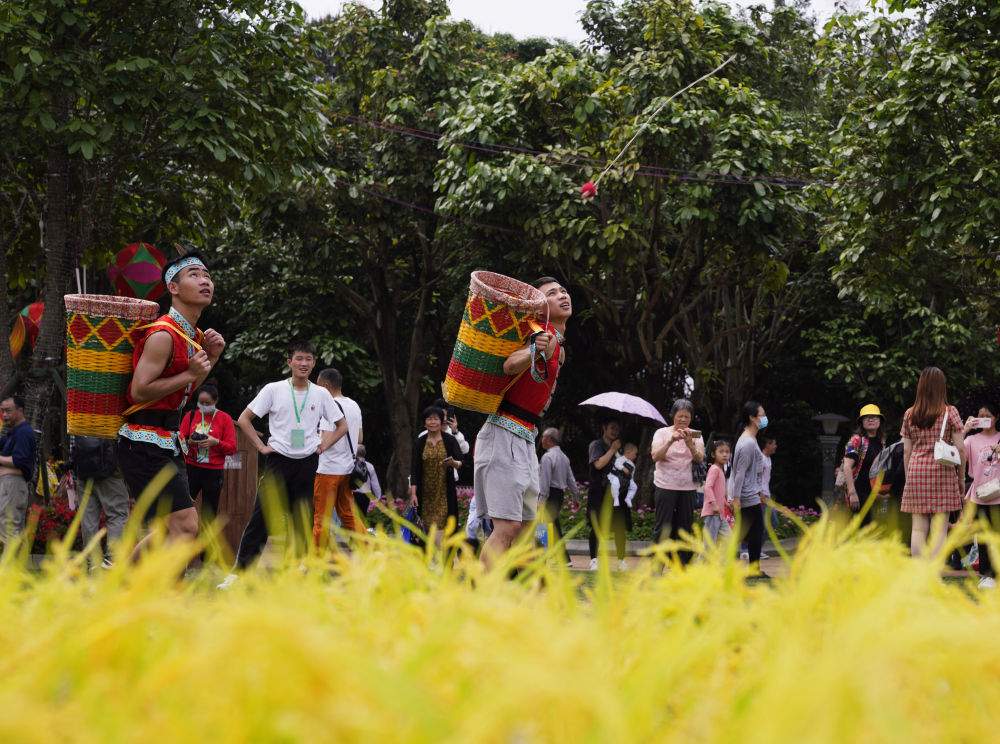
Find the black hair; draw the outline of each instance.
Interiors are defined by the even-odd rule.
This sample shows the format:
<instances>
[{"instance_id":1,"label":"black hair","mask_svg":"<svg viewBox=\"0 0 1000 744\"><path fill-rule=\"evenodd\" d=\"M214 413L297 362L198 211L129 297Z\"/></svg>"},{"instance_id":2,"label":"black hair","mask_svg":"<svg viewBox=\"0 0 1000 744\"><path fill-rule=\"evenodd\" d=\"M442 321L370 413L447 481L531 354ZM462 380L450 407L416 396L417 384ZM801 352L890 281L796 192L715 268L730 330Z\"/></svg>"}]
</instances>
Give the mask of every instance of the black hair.
<instances>
[{"instance_id":1,"label":"black hair","mask_svg":"<svg viewBox=\"0 0 1000 744\"><path fill-rule=\"evenodd\" d=\"M166 283L166 276L168 269L183 260L190 258L195 258L202 262L207 268L207 263L202 255L198 251L191 250L167 262L164 266L161 272L161 279L165 285Z\"/></svg>"},{"instance_id":2,"label":"black hair","mask_svg":"<svg viewBox=\"0 0 1000 744\"><path fill-rule=\"evenodd\" d=\"M8 396L6 396L2 399L5 400L10 399L13 403L16 408L23 411L25 409L26 403L24 396L20 394L15 393Z\"/></svg>"},{"instance_id":3,"label":"black hair","mask_svg":"<svg viewBox=\"0 0 1000 744\"><path fill-rule=\"evenodd\" d=\"M979 402L978 406L976 408L977 413L980 408L985 408L992 414L994 418L1000 417L1000 408L994 400L984 400Z\"/></svg>"},{"instance_id":4,"label":"black hair","mask_svg":"<svg viewBox=\"0 0 1000 744\"><path fill-rule=\"evenodd\" d=\"M741 423L745 426L749 425L752 419L757 417L759 410L763 406L755 400L751 400L746 402L743 406L741 414Z\"/></svg>"},{"instance_id":5,"label":"black hair","mask_svg":"<svg viewBox=\"0 0 1000 744\"><path fill-rule=\"evenodd\" d=\"M343 384L343 375L336 369L331 367L325 369L320 372L317 378L317 382L321 384L325 383L336 389L342 388Z\"/></svg>"},{"instance_id":6,"label":"black hair","mask_svg":"<svg viewBox=\"0 0 1000 744\"><path fill-rule=\"evenodd\" d=\"M883 416L879 415L879 426L876 432L875 437L884 443L886 441L885 424L885 420ZM860 420L855 429L854 433L859 436L864 437L868 436L863 424Z\"/></svg>"},{"instance_id":7,"label":"black hair","mask_svg":"<svg viewBox=\"0 0 1000 744\"><path fill-rule=\"evenodd\" d=\"M204 383L199 389L196 398L200 396L201 393L208 393L212 399L217 402L219 399L219 391L216 385L212 383Z\"/></svg>"},{"instance_id":8,"label":"black hair","mask_svg":"<svg viewBox=\"0 0 1000 744\"><path fill-rule=\"evenodd\" d=\"M307 353L315 357L316 355L315 347L307 340L301 339L297 339L290 342L287 348L287 358L290 359L297 353Z\"/></svg>"},{"instance_id":9,"label":"black hair","mask_svg":"<svg viewBox=\"0 0 1000 744\"><path fill-rule=\"evenodd\" d=\"M598 417L597 422L601 432L609 423L618 423L620 426L620 417L612 413L603 413Z\"/></svg>"},{"instance_id":10,"label":"black hair","mask_svg":"<svg viewBox=\"0 0 1000 744\"><path fill-rule=\"evenodd\" d=\"M762 449L771 443L775 443L778 441L774 435L765 435L760 437L760 445Z\"/></svg>"},{"instance_id":11,"label":"black hair","mask_svg":"<svg viewBox=\"0 0 1000 744\"><path fill-rule=\"evenodd\" d=\"M446 415L444 409L441 408L435 405L431 405L424 409L422 416L424 420L432 416L437 416L443 424L445 421Z\"/></svg>"},{"instance_id":12,"label":"black hair","mask_svg":"<svg viewBox=\"0 0 1000 744\"><path fill-rule=\"evenodd\" d=\"M716 439L711 442L706 456L709 464L714 464L716 451L721 447L725 447L732 451L732 445L727 439Z\"/></svg>"},{"instance_id":13,"label":"black hair","mask_svg":"<svg viewBox=\"0 0 1000 744\"><path fill-rule=\"evenodd\" d=\"M550 276L544 276L540 277L532 282L532 286L539 289L543 286L552 283L561 284L558 279Z\"/></svg>"}]
</instances>

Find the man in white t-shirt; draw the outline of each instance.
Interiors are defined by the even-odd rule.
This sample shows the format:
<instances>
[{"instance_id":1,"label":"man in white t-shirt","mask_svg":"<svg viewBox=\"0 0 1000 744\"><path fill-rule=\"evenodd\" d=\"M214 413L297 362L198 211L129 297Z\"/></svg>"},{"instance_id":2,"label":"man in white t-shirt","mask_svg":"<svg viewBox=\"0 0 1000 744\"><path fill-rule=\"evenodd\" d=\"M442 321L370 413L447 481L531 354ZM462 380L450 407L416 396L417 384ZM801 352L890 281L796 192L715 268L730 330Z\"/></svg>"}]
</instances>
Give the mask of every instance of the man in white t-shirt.
<instances>
[{"instance_id":1,"label":"man in white t-shirt","mask_svg":"<svg viewBox=\"0 0 1000 744\"><path fill-rule=\"evenodd\" d=\"M306 536L311 528L314 479L317 471L319 456L335 445L348 432L348 424L327 390L310 382L309 377L315 365L315 352L310 343L298 341L290 345L288 355L291 377L265 385L239 417L238 425L254 447L266 457L263 485L258 492L251 518L244 531L237 554L236 567L245 569L262 551L267 539L269 530L262 502L269 499L269 505L284 509L286 496L293 527L293 539ZM266 446L254 429L253 419L268 416L269 437ZM334 423L333 430L320 432L321 418ZM223 584L227 587L232 581L227 577Z\"/></svg>"},{"instance_id":2,"label":"man in white t-shirt","mask_svg":"<svg viewBox=\"0 0 1000 744\"><path fill-rule=\"evenodd\" d=\"M350 480L355 466L357 447L362 442L362 412L357 403L342 394L343 377L341 373L332 367L321 371L316 382L331 395L335 406L346 422L347 433L319 457L318 467L314 482L313 499L313 511L314 515L313 534L315 545L319 548L323 547L329 534L330 512L334 508L345 530L365 533L363 521L355 517L353 507L354 501ZM321 432L336 428L325 417L320 424Z\"/></svg>"}]
</instances>

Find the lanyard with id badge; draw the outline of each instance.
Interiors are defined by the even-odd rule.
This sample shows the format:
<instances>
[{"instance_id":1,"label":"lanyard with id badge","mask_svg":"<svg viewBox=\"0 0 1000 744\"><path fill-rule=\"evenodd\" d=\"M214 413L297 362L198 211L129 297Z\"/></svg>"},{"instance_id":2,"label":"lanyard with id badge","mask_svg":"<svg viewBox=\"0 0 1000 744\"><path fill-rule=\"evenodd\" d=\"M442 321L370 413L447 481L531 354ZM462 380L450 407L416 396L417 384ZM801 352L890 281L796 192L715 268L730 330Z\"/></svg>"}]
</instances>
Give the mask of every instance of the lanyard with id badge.
<instances>
[{"instance_id":1,"label":"lanyard with id badge","mask_svg":"<svg viewBox=\"0 0 1000 744\"><path fill-rule=\"evenodd\" d=\"M290 445L292 450L301 450L305 449L305 430L301 425L301 414L304 412L311 384L307 382L307 388L304 394L301 407L297 404L295 390L291 380L289 380L289 384L292 397L293 406L297 427L291 428Z\"/></svg>"}]
</instances>

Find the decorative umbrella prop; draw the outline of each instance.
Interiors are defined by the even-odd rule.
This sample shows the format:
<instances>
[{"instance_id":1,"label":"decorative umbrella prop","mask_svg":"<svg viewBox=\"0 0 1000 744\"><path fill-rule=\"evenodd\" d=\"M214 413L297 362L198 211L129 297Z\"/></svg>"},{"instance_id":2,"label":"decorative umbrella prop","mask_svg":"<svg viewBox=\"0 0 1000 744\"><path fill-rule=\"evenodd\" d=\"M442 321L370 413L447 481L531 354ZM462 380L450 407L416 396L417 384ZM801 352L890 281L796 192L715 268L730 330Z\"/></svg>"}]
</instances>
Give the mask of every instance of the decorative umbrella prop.
<instances>
[{"instance_id":1,"label":"decorative umbrella prop","mask_svg":"<svg viewBox=\"0 0 1000 744\"><path fill-rule=\"evenodd\" d=\"M665 426L669 425L656 408L649 402L637 396L619 392L606 392L592 397L580 403L579 406L591 406L603 408L620 413L634 415L656 422Z\"/></svg>"},{"instance_id":2,"label":"decorative umbrella prop","mask_svg":"<svg viewBox=\"0 0 1000 744\"><path fill-rule=\"evenodd\" d=\"M117 253L113 261L108 267L108 276L117 293L121 296L155 301L165 293L165 286L161 280L162 270L167 261L164 256L153 244L138 242L127 245Z\"/></svg>"},{"instance_id":3,"label":"decorative umbrella prop","mask_svg":"<svg viewBox=\"0 0 1000 744\"><path fill-rule=\"evenodd\" d=\"M39 335L41 321L44 310L44 302L39 301L25 306L16 318L9 339L9 344L12 356L16 359L24 348L26 342L29 349L33 348Z\"/></svg>"}]
</instances>

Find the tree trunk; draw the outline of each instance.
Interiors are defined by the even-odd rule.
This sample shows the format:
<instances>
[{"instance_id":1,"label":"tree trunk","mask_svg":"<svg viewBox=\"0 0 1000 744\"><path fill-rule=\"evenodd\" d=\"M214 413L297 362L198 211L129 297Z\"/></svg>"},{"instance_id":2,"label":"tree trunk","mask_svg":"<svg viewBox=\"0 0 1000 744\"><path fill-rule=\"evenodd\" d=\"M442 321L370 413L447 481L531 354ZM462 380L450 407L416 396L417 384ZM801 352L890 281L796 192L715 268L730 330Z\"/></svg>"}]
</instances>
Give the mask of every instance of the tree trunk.
<instances>
[{"instance_id":1,"label":"tree trunk","mask_svg":"<svg viewBox=\"0 0 1000 744\"><path fill-rule=\"evenodd\" d=\"M55 143L48 151L46 170L45 221L43 240L46 272L43 297L45 308L25 387L25 394L28 420L36 430L42 429L54 387L53 370L58 370L62 361L65 337L63 299L68 276L71 272L73 261L68 238L69 230L69 159L66 147Z\"/></svg>"}]
</instances>

